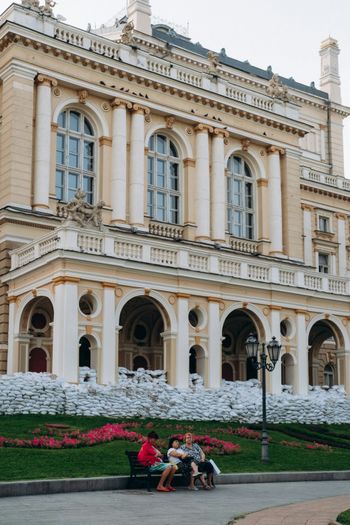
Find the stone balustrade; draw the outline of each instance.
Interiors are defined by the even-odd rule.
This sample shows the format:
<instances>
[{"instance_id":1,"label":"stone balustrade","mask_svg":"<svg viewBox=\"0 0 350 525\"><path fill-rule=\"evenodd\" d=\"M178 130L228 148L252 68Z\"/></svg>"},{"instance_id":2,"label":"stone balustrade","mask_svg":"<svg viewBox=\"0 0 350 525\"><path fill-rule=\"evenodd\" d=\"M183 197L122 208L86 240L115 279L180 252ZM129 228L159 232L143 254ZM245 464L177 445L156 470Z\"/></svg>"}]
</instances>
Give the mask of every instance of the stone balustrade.
<instances>
[{"instance_id":1,"label":"stone balustrade","mask_svg":"<svg viewBox=\"0 0 350 525\"><path fill-rule=\"evenodd\" d=\"M212 246L205 247L179 243L172 240L157 240L147 235L121 232L102 232L64 225L45 237L16 249L11 252L11 271L20 269L29 264L33 264L41 258L60 250L79 253L89 255L106 256L118 259L135 261L140 263L164 266L164 272L168 268L174 268L238 279L267 283L280 286L298 288L346 296L350 294L350 278L334 276L304 269L302 266L294 266L287 261L272 262L265 258L257 256L252 257L250 253L238 253L223 247L219 250Z\"/></svg>"},{"instance_id":2,"label":"stone balustrade","mask_svg":"<svg viewBox=\"0 0 350 525\"><path fill-rule=\"evenodd\" d=\"M350 180L342 177L338 177L327 174L313 170L307 167L301 167L301 179L315 183L319 183L339 189L346 191L350 191Z\"/></svg>"}]
</instances>

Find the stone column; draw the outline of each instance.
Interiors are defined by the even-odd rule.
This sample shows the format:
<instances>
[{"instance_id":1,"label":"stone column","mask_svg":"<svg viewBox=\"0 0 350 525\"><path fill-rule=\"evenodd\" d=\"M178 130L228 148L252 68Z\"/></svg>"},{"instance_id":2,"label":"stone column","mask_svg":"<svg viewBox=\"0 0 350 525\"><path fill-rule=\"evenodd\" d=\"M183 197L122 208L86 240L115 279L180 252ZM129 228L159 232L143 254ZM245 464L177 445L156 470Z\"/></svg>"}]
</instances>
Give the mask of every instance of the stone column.
<instances>
[{"instance_id":1,"label":"stone column","mask_svg":"<svg viewBox=\"0 0 350 525\"><path fill-rule=\"evenodd\" d=\"M343 385L348 396L350 392L350 349L346 349L343 351L337 351L337 376L338 384Z\"/></svg>"},{"instance_id":2,"label":"stone column","mask_svg":"<svg viewBox=\"0 0 350 525\"><path fill-rule=\"evenodd\" d=\"M208 299L208 375L207 373L208 381L208 388L219 388L221 383L222 373L222 355L221 351L222 343L222 336L220 324L220 300L216 298L210 297Z\"/></svg>"},{"instance_id":3,"label":"stone column","mask_svg":"<svg viewBox=\"0 0 350 525\"><path fill-rule=\"evenodd\" d=\"M33 208L36 210L49 209L49 192L51 168L51 109L51 90L53 86L57 86L57 81L49 77L42 75L38 75L37 80L37 91L36 104L35 127L34 160L34 185Z\"/></svg>"},{"instance_id":4,"label":"stone column","mask_svg":"<svg viewBox=\"0 0 350 525\"><path fill-rule=\"evenodd\" d=\"M297 357L297 362L295 368L294 380L295 394L302 395L307 395L309 382L308 377L308 341L306 335L306 312L302 310L296 310L296 319Z\"/></svg>"},{"instance_id":5,"label":"stone column","mask_svg":"<svg viewBox=\"0 0 350 525\"><path fill-rule=\"evenodd\" d=\"M282 222L282 204L281 181L281 174L280 153L284 153L282 149L272 146L267 148L268 158L268 169L269 191L269 209L270 231L270 238L271 244L270 251L270 255L279 255L283 254Z\"/></svg>"},{"instance_id":6,"label":"stone column","mask_svg":"<svg viewBox=\"0 0 350 525\"><path fill-rule=\"evenodd\" d=\"M313 207L308 205L302 204L303 214L304 233L303 231L304 239L304 263L309 266L313 266L313 256L312 233L312 217Z\"/></svg>"},{"instance_id":7,"label":"stone column","mask_svg":"<svg viewBox=\"0 0 350 525\"><path fill-rule=\"evenodd\" d=\"M188 318L189 308L189 294L177 294L177 318L178 328L176 346L176 357L175 364L176 376L175 383L178 388L188 388L189 384L189 322Z\"/></svg>"},{"instance_id":8,"label":"stone column","mask_svg":"<svg viewBox=\"0 0 350 525\"><path fill-rule=\"evenodd\" d=\"M13 296L8 297L9 307L8 330L8 342L7 365L7 374L11 375L19 371L18 368L19 364L18 345L15 341L15 321L17 310L17 298Z\"/></svg>"},{"instance_id":9,"label":"stone column","mask_svg":"<svg viewBox=\"0 0 350 525\"><path fill-rule=\"evenodd\" d=\"M112 124L112 170L111 193L112 223L126 223L127 174L127 108L132 109L132 104L116 98L111 105L113 109Z\"/></svg>"},{"instance_id":10,"label":"stone column","mask_svg":"<svg viewBox=\"0 0 350 525\"><path fill-rule=\"evenodd\" d=\"M117 375L116 364L116 344L115 299L115 284L103 283L103 317L102 340L101 370L100 374L100 382L105 385L109 383L115 384Z\"/></svg>"},{"instance_id":11,"label":"stone column","mask_svg":"<svg viewBox=\"0 0 350 525\"><path fill-rule=\"evenodd\" d=\"M145 115L150 113L150 109L134 104L131 122L130 157L130 174L129 197L129 222L132 227L144 227L144 211L145 199L144 194L145 186L144 182L145 178L144 154L145 148L144 144L145 136L144 121Z\"/></svg>"},{"instance_id":12,"label":"stone column","mask_svg":"<svg viewBox=\"0 0 350 525\"><path fill-rule=\"evenodd\" d=\"M213 241L220 243L225 243L226 217L226 200L225 196L226 188L225 169L224 146L224 138L228 137L229 133L224 130L219 129L215 129L213 134L212 145L211 181L211 237Z\"/></svg>"},{"instance_id":13,"label":"stone column","mask_svg":"<svg viewBox=\"0 0 350 525\"><path fill-rule=\"evenodd\" d=\"M63 378L69 382L78 383L79 353L78 324L78 287L79 279L68 277L59 277L53 281L54 287L54 316L53 339L52 373Z\"/></svg>"},{"instance_id":14,"label":"stone column","mask_svg":"<svg viewBox=\"0 0 350 525\"><path fill-rule=\"evenodd\" d=\"M259 211L257 227L257 238L259 242L260 252L265 255L268 255L270 251L269 228L269 213L268 190L268 178L261 178L257 179L258 197L258 209Z\"/></svg>"},{"instance_id":15,"label":"stone column","mask_svg":"<svg viewBox=\"0 0 350 525\"><path fill-rule=\"evenodd\" d=\"M273 394L281 394L281 353L280 357L277 363L273 372L268 373L270 377L270 392ZM280 341L280 315L281 307L277 306L270 306L271 335L276 337L277 341L281 342ZM267 344L270 341L266 341Z\"/></svg>"},{"instance_id":16,"label":"stone column","mask_svg":"<svg viewBox=\"0 0 350 525\"><path fill-rule=\"evenodd\" d=\"M346 237L346 227L345 225L347 217L345 214L340 213L336 213L335 216L337 220L338 240L339 247L338 248L338 266L339 276L344 277L347 275L347 251L346 246L347 242Z\"/></svg>"},{"instance_id":17,"label":"stone column","mask_svg":"<svg viewBox=\"0 0 350 525\"><path fill-rule=\"evenodd\" d=\"M209 240L210 236L210 186L209 163L209 143L208 132L212 132L214 128L201 124L200 124L195 128L196 134L196 189L194 201L194 204L196 212L196 223L197 227L196 238L198 240Z\"/></svg>"}]
</instances>

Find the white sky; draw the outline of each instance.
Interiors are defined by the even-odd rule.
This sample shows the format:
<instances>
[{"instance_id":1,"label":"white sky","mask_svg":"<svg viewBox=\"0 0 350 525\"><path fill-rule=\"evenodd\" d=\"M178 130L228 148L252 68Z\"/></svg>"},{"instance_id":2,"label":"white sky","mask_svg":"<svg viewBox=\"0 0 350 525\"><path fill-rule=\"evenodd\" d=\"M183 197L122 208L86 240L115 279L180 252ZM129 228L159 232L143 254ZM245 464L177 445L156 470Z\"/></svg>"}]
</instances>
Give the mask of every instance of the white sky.
<instances>
[{"instance_id":1,"label":"white sky","mask_svg":"<svg viewBox=\"0 0 350 525\"><path fill-rule=\"evenodd\" d=\"M272 66L274 72L286 77L291 77L300 82L307 84L314 80L319 87L320 61L318 53L321 41L330 35L338 40L341 51L340 58L340 68L343 104L350 106L350 4L349 0L295 0L291 1L271 0L251 0L244 2L240 0L151 0L153 15L184 26L189 23L191 39L195 42L200 41L202 45L218 52L224 47L228 56L241 60L248 60L251 64L265 69L268 65ZM88 23L99 26L114 17L126 4L126 0L58 0L54 11L64 16L69 24L86 29ZM346 174L350 179L350 116L345 122L344 146L346 162ZM9 5L10 0L0 0L0 13Z\"/></svg>"}]
</instances>

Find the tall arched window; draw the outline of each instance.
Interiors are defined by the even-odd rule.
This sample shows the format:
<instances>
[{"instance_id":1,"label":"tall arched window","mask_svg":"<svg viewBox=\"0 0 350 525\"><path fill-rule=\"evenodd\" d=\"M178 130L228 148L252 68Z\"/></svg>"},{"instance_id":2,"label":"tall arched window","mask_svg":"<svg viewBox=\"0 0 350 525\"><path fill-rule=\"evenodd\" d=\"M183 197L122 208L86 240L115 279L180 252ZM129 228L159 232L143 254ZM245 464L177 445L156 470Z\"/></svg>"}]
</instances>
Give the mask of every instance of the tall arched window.
<instances>
[{"instance_id":1,"label":"tall arched window","mask_svg":"<svg viewBox=\"0 0 350 525\"><path fill-rule=\"evenodd\" d=\"M79 187L86 193L86 200L91 204L95 202L96 170L96 136L92 125L88 118L81 113L73 109L61 112L58 119L58 125L56 145L56 199L64 201L71 201Z\"/></svg>"},{"instance_id":2,"label":"tall arched window","mask_svg":"<svg viewBox=\"0 0 350 525\"><path fill-rule=\"evenodd\" d=\"M331 364L327 364L324 368L324 385L331 387L334 385L334 370Z\"/></svg>"},{"instance_id":3,"label":"tall arched window","mask_svg":"<svg viewBox=\"0 0 350 525\"><path fill-rule=\"evenodd\" d=\"M227 220L228 230L230 234L240 238L255 239L254 222L254 190L252 174L250 168L244 159L238 156L232 155L229 159L228 164L227 191Z\"/></svg>"},{"instance_id":4,"label":"tall arched window","mask_svg":"<svg viewBox=\"0 0 350 525\"><path fill-rule=\"evenodd\" d=\"M180 221L180 187L179 164L179 157L177 149L174 144L167 136L160 134L155 134L149 139L148 168L148 180L147 205L148 215L153 219L169 223L178 224Z\"/></svg>"}]
</instances>

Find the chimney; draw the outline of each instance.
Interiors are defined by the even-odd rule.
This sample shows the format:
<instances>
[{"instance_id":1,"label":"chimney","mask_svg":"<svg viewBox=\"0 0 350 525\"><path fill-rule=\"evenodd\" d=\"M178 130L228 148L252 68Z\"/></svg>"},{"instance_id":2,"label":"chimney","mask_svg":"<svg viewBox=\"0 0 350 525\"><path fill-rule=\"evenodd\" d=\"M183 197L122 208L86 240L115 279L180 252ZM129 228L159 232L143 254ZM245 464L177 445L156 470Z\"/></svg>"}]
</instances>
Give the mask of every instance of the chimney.
<instances>
[{"instance_id":1,"label":"chimney","mask_svg":"<svg viewBox=\"0 0 350 525\"><path fill-rule=\"evenodd\" d=\"M127 15L129 22L133 22L135 30L139 32L144 33L148 35L152 35L151 22L151 8L149 0L128 0Z\"/></svg>"},{"instance_id":2,"label":"chimney","mask_svg":"<svg viewBox=\"0 0 350 525\"><path fill-rule=\"evenodd\" d=\"M331 100L338 103L341 103L341 92L340 87L341 83L339 73L338 57L340 50L338 46L338 42L334 38L328 37L327 39L321 42L320 54L321 58L321 70L320 85L321 89L328 93Z\"/></svg>"}]
</instances>

